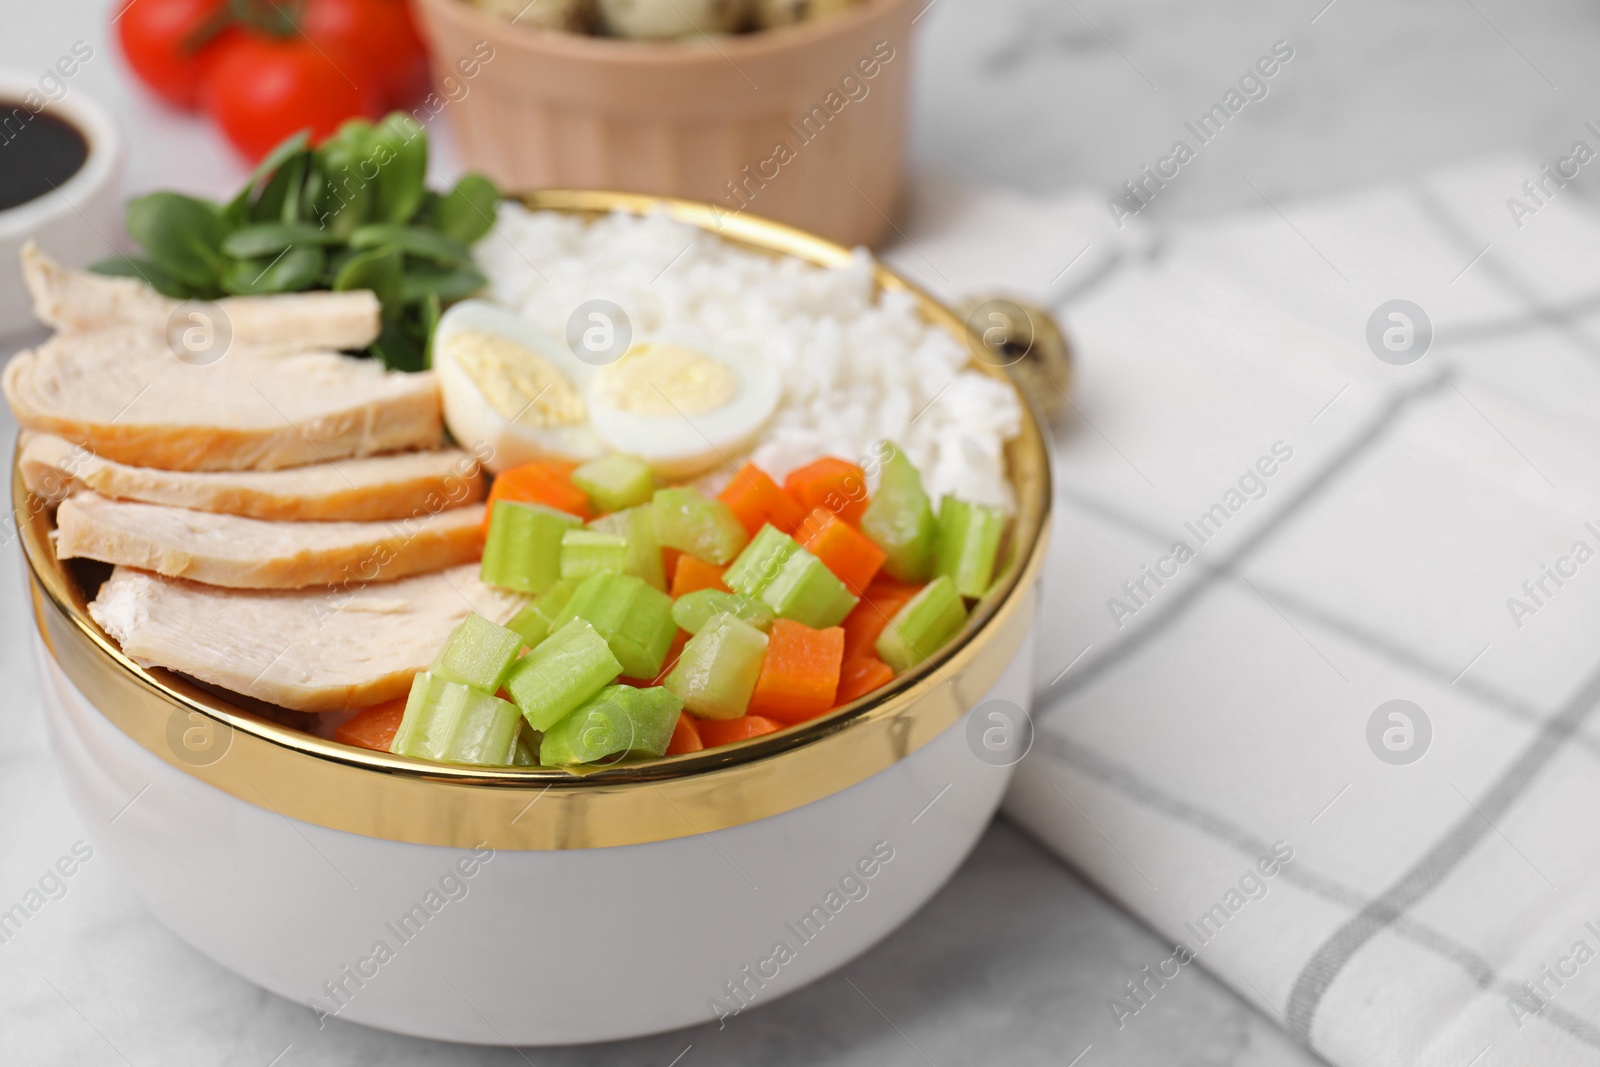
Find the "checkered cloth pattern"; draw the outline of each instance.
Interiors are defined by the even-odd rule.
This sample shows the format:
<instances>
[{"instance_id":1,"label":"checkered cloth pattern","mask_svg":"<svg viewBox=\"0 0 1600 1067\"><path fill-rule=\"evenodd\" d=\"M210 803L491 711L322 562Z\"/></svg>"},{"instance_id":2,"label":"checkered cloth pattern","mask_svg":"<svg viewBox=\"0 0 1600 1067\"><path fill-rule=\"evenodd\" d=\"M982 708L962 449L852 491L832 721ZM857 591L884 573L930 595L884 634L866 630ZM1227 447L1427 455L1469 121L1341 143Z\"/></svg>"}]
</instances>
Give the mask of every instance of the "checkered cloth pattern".
<instances>
[{"instance_id":1,"label":"checkered cloth pattern","mask_svg":"<svg viewBox=\"0 0 1600 1067\"><path fill-rule=\"evenodd\" d=\"M1537 160L1502 157L1318 203L1264 198L1260 209L1202 226L1118 233L1092 197L1020 208L1015 197L945 196L941 209L920 211L890 260L948 296L976 287L985 267L1011 290L1053 303L1067 328L1079 366L1070 409L1056 427L1055 522L1040 628L1033 743L1005 805L1007 814L1172 945L1105 991L1104 1029L1084 1042L1112 1044L1192 966L1205 967L1331 1062L1346 1067L1600 1064L1600 378L1600 209L1548 180L1536 206L1522 185L1543 175Z\"/></svg>"}]
</instances>

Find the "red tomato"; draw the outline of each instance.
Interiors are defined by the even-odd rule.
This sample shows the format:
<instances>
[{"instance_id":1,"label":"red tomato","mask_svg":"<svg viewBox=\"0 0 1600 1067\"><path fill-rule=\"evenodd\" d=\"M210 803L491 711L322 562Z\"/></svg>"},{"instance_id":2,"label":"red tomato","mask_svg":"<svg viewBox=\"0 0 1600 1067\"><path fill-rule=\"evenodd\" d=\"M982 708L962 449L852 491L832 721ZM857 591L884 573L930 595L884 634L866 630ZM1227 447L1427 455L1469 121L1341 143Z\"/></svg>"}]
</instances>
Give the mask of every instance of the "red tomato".
<instances>
[{"instance_id":1,"label":"red tomato","mask_svg":"<svg viewBox=\"0 0 1600 1067\"><path fill-rule=\"evenodd\" d=\"M333 46L352 55L363 57L382 82L388 106L403 106L422 96L428 87L427 55L405 0L308 0L300 20L301 29L310 40L324 47Z\"/></svg>"},{"instance_id":2,"label":"red tomato","mask_svg":"<svg viewBox=\"0 0 1600 1067\"><path fill-rule=\"evenodd\" d=\"M130 0L115 19L116 32L126 61L143 83L169 103L186 109L199 106L202 81L217 50L227 38L238 35L235 29L226 29L195 51L188 46L199 30L227 6L228 0Z\"/></svg>"},{"instance_id":3,"label":"red tomato","mask_svg":"<svg viewBox=\"0 0 1600 1067\"><path fill-rule=\"evenodd\" d=\"M310 42L302 36L281 39L242 34L221 46L206 80L205 101L207 109L236 148L252 161L258 160L281 140L303 129L309 129L315 142L330 136L345 119L359 115L377 118L383 109L380 82L359 57Z\"/></svg>"}]
</instances>

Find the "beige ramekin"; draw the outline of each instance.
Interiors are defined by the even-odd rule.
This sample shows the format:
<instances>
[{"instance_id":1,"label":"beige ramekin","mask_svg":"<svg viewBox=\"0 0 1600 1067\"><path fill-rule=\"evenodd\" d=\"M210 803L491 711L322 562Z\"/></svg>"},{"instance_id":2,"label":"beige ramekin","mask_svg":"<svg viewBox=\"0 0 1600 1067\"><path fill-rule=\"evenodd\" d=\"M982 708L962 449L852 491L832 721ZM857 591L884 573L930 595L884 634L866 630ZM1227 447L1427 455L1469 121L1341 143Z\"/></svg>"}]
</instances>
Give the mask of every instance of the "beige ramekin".
<instances>
[{"instance_id":1,"label":"beige ramekin","mask_svg":"<svg viewBox=\"0 0 1600 1067\"><path fill-rule=\"evenodd\" d=\"M902 188L911 65L911 26L922 0L868 0L855 10L809 25L739 36L687 41L646 42L579 36L507 23L461 0L416 0L421 25L432 46L436 92L427 107L449 113L466 167L480 170L507 188L595 188L704 200L729 213L753 213L806 229L844 245L874 244L888 232Z\"/></svg>"}]
</instances>

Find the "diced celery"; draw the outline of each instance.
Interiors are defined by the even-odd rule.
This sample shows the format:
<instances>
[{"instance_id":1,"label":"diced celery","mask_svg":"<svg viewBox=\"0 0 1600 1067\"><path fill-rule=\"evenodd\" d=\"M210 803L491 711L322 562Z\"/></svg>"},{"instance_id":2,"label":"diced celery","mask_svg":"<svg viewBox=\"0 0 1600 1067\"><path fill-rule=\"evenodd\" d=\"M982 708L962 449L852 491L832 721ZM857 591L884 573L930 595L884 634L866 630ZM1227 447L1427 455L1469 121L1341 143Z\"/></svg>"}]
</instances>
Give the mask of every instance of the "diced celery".
<instances>
[{"instance_id":1,"label":"diced celery","mask_svg":"<svg viewBox=\"0 0 1600 1067\"><path fill-rule=\"evenodd\" d=\"M557 581L540 593L514 616L507 625L521 636L525 645L530 648L535 647L549 636L553 628L554 620L570 599L577 583L565 581Z\"/></svg>"},{"instance_id":2,"label":"diced celery","mask_svg":"<svg viewBox=\"0 0 1600 1067\"><path fill-rule=\"evenodd\" d=\"M511 766L538 766L540 761L538 754L542 736L532 730L519 715L518 730L505 763Z\"/></svg>"},{"instance_id":3,"label":"diced celery","mask_svg":"<svg viewBox=\"0 0 1600 1067\"><path fill-rule=\"evenodd\" d=\"M965 624L968 615L961 596L951 578L941 575L924 587L894 615L877 640L875 648L880 658L898 674L926 660L942 648Z\"/></svg>"},{"instance_id":4,"label":"diced celery","mask_svg":"<svg viewBox=\"0 0 1600 1067\"><path fill-rule=\"evenodd\" d=\"M656 490L649 466L634 457L618 454L612 454L582 464L571 474L571 481L586 494L600 512L615 512L649 502Z\"/></svg>"},{"instance_id":5,"label":"diced celery","mask_svg":"<svg viewBox=\"0 0 1600 1067\"><path fill-rule=\"evenodd\" d=\"M697 634L714 615L725 613L733 614L764 632L769 632L776 615L767 604L747 596L713 589L704 589L689 593L677 599L672 608L672 617L678 627L692 634Z\"/></svg>"},{"instance_id":6,"label":"diced celery","mask_svg":"<svg viewBox=\"0 0 1600 1067\"><path fill-rule=\"evenodd\" d=\"M663 684L683 700L685 708L698 717L713 719L733 719L744 715L760 671L768 641L767 636L748 623L730 614L721 614L710 619L701 631L687 642L676 666Z\"/></svg>"},{"instance_id":7,"label":"diced celery","mask_svg":"<svg viewBox=\"0 0 1600 1067\"><path fill-rule=\"evenodd\" d=\"M941 501L939 517L939 540L935 574L951 578L961 596L980 598L990 586L1004 524L1003 514L996 508L966 502L947 494Z\"/></svg>"},{"instance_id":8,"label":"diced celery","mask_svg":"<svg viewBox=\"0 0 1600 1067\"><path fill-rule=\"evenodd\" d=\"M543 736L539 751L540 763L549 766L562 766L596 762L609 756L631 754L659 756L665 753L684 704L678 697L662 687L639 689L623 685L607 687L569 715Z\"/></svg>"},{"instance_id":9,"label":"diced celery","mask_svg":"<svg viewBox=\"0 0 1600 1067\"><path fill-rule=\"evenodd\" d=\"M825 629L839 624L855 606L858 599L841 580L816 557L802 548L789 556L773 579L760 594L760 599L780 617L798 622L814 629Z\"/></svg>"},{"instance_id":10,"label":"diced celery","mask_svg":"<svg viewBox=\"0 0 1600 1067\"><path fill-rule=\"evenodd\" d=\"M489 525L480 571L481 580L488 584L509 588L527 593L540 593L560 577L562 535L569 529L580 525L579 520L566 513L540 505L501 500L495 502Z\"/></svg>"},{"instance_id":11,"label":"diced celery","mask_svg":"<svg viewBox=\"0 0 1600 1067\"><path fill-rule=\"evenodd\" d=\"M622 667L600 634L585 619L573 618L561 625L543 642L514 665L505 684L529 725L535 730L544 732L621 674Z\"/></svg>"},{"instance_id":12,"label":"diced celery","mask_svg":"<svg viewBox=\"0 0 1600 1067\"><path fill-rule=\"evenodd\" d=\"M719 565L728 563L736 557L749 540L746 530L728 506L720 500L704 498L693 489L671 488L656 491L652 500L657 538L660 544L680 550L706 562Z\"/></svg>"},{"instance_id":13,"label":"diced celery","mask_svg":"<svg viewBox=\"0 0 1600 1067\"><path fill-rule=\"evenodd\" d=\"M591 530L574 528L564 532L561 543L560 577L564 580L581 580L597 574L623 572L628 552L627 537Z\"/></svg>"},{"instance_id":14,"label":"diced celery","mask_svg":"<svg viewBox=\"0 0 1600 1067\"><path fill-rule=\"evenodd\" d=\"M415 676L402 721L389 750L397 754L440 761L482 765L502 765L511 749L521 720L514 705L465 684L441 678L429 671Z\"/></svg>"},{"instance_id":15,"label":"diced celery","mask_svg":"<svg viewBox=\"0 0 1600 1067\"><path fill-rule=\"evenodd\" d=\"M751 597L759 597L776 576L786 561L801 549L797 541L768 524L762 527L744 550L723 575L723 581L730 589Z\"/></svg>"},{"instance_id":16,"label":"diced celery","mask_svg":"<svg viewBox=\"0 0 1600 1067\"><path fill-rule=\"evenodd\" d=\"M667 585L661 549L656 537L653 508L649 503L613 513L591 521L589 528L601 532L620 535L627 539L627 552L623 572L637 576L656 589L666 591Z\"/></svg>"},{"instance_id":17,"label":"diced celery","mask_svg":"<svg viewBox=\"0 0 1600 1067\"><path fill-rule=\"evenodd\" d=\"M600 574L585 580L577 589L557 620L559 625L572 618L580 618L589 622L608 645L622 667L622 673L632 678L652 678L660 671L676 631L672 616L672 599L630 574Z\"/></svg>"},{"instance_id":18,"label":"diced celery","mask_svg":"<svg viewBox=\"0 0 1600 1067\"><path fill-rule=\"evenodd\" d=\"M431 673L442 679L468 685L492 695L498 690L523 644L523 639L518 632L498 625L476 613L471 613L451 634L429 668Z\"/></svg>"},{"instance_id":19,"label":"diced celery","mask_svg":"<svg viewBox=\"0 0 1600 1067\"><path fill-rule=\"evenodd\" d=\"M447 761L480 765L504 765L523 721L519 711L514 704L489 694L474 690L460 716L443 759Z\"/></svg>"},{"instance_id":20,"label":"diced celery","mask_svg":"<svg viewBox=\"0 0 1600 1067\"><path fill-rule=\"evenodd\" d=\"M917 470L898 446L886 441L879 444L879 451L884 454L879 485L860 521L860 530L887 554L883 569L891 577L903 582L922 582L933 572L939 525Z\"/></svg>"}]
</instances>

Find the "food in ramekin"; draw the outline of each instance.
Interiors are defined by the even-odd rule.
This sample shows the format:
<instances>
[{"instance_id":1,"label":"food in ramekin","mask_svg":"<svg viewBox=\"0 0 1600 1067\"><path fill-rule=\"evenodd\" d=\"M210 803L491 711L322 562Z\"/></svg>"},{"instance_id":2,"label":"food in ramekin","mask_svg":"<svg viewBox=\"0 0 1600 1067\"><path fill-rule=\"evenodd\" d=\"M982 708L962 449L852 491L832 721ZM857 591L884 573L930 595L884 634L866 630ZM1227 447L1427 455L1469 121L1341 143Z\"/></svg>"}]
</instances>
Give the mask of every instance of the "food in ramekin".
<instances>
[{"instance_id":1,"label":"food in ramekin","mask_svg":"<svg viewBox=\"0 0 1600 1067\"><path fill-rule=\"evenodd\" d=\"M831 17L859 4L863 0L536 0L471 0L483 10L517 24L577 33L592 33L639 40L692 39L711 34L725 34L772 29Z\"/></svg>"}]
</instances>

